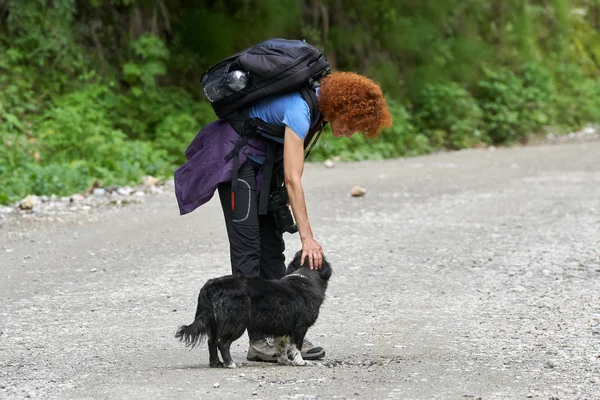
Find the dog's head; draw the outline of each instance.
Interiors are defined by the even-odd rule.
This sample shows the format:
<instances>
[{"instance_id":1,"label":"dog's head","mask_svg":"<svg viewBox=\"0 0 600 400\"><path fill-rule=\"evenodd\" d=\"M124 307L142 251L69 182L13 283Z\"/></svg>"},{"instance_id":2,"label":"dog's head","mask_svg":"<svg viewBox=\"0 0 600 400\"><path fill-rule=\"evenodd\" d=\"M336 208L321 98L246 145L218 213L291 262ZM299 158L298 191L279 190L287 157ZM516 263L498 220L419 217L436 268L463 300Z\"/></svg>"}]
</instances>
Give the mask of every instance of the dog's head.
<instances>
[{"instance_id":1,"label":"dog's head","mask_svg":"<svg viewBox=\"0 0 600 400\"><path fill-rule=\"evenodd\" d=\"M304 268L309 269L309 262L305 259L304 264L301 259L302 253L301 250L296 253L294 258L289 264L287 268L286 275L292 274L299 269ZM317 270L311 270L318 273L319 278L325 281L329 280L332 274L332 268L324 256L323 258L323 264L321 268Z\"/></svg>"}]
</instances>

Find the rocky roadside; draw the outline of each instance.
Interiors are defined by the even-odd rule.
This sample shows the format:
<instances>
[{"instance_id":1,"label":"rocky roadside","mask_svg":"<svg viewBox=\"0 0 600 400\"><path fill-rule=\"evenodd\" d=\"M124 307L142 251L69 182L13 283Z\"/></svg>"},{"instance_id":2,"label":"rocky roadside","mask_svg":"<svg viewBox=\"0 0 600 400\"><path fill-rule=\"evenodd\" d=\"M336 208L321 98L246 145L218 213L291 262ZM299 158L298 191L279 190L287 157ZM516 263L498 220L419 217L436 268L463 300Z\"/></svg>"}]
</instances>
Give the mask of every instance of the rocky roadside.
<instances>
[{"instance_id":1,"label":"rocky roadside","mask_svg":"<svg viewBox=\"0 0 600 400\"><path fill-rule=\"evenodd\" d=\"M122 187L114 186L103 187L97 183L93 185L84 192L65 197L28 195L24 199L9 206L0 206L0 228L3 222L12 217L34 220L36 219L59 220L70 215L84 213L99 209L121 208L128 205L144 203L146 197L159 194L173 190L173 180L163 181L151 176L144 176L138 186L134 187L126 186ZM563 135L547 134L542 139L532 140L529 145L550 144L557 144L575 142L583 142L600 140L600 126L589 126L578 131ZM334 168L339 158L323 161L324 168ZM364 195L365 190L357 186L352 189L352 196L357 197ZM489 146L487 151L495 151L497 147Z\"/></svg>"},{"instance_id":2,"label":"rocky roadside","mask_svg":"<svg viewBox=\"0 0 600 400\"><path fill-rule=\"evenodd\" d=\"M9 206L0 206L0 227L2 222L12 218L27 220L45 219L51 222L55 220L60 221L76 214L88 213L94 210L121 208L133 204L141 204L150 196L161 194L173 190L173 181L161 181L157 178L150 176L144 176L139 185L134 187L128 186L111 186L103 187L97 182L82 193L77 193L70 196L59 197L55 195L45 196L29 195Z\"/></svg>"}]
</instances>

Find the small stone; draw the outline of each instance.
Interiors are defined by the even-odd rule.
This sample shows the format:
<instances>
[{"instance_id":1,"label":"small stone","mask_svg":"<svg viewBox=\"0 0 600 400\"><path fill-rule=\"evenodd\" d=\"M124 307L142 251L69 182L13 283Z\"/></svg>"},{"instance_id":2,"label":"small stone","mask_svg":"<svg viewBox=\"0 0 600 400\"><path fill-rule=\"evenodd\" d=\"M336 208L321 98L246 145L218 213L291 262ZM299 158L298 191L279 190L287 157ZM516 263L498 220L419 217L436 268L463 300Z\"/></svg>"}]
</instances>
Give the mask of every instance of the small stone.
<instances>
[{"instance_id":1,"label":"small stone","mask_svg":"<svg viewBox=\"0 0 600 400\"><path fill-rule=\"evenodd\" d=\"M257 391L253 391L252 394L252 396L257 396L258 394L258 392Z\"/></svg>"},{"instance_id":2,"label":"small stone","mask_svg":"<svg viewBox=\"0 0 600 400\"><path fill-rule=\"evenodd\" d=\"M329 159L328 159L324 161L323 164L325 168L334 168L335 166L335 162L333 160Z\"/></svg>"},{"instance_id":3,"label":"small stone","mask_svg":"<svg viewBox=\"0 0 600 400\"><path fill-rule=\"evenodd\" d=\"M129 187L124 187L117 189L117 193L120 195L126 196L130 195L133 191L134 190Z\"/></svg>"},{"instance_id":4,"label":"small stone","mask_svg":"<svg viewBox=\"0 0 600 400\"><path fill-rule=\"evenodd\" d=\"M144 176L142 179L142 185L146 186L147 187L155 186L159 181L159 179L151 176Z\"/></svg>"},{"instance_id":5,"label":"small stone","mask_svg":"<svg viewBox=\"0 0 600 400\"><path fill-rule=\"evenodd\" d=\"M96 268L92 268L91 270L90 268L90 272L93 272L91 273L96 272L97 272L97 269Z\"/></svg>"},{"instance_id":6,"label":"small stone","mask_svg":"<svg viewBox=\"0 0 600 400\"><path fill-rule=\"evenodd\" d=\"M94 188L92 193L93 193L94 196L104 196L106 194L106 190L103 188Z\"/></svg>"},{"instance_id":7,"label":"small stone","mask_svg":"<svg viewBox=\"0 0 600 400\"><path fill-rule=\"evenodd\" d=\"M552 361L547 361L545 364L545 368L552 369L556 366L555 365Z\"/></svg>"},{"instance_id":8,"label":"small stone","mask_svg":"<svg viewBox=\"0 0 600 400\"><path fill-rule=\"evenodd\" d=\"M34 196L29 195L22 199L19 204L19 208L23 210L32 210L36 202Z\"/></svg>"},{"instance_id":9,"label":"small stone","mask_svg":"<svg viewBox=\"0 0 600 400\"><path fill-rule=\"evenodd\" d=\"M215 388L219 388L220 386L221 385L217 382L218 383L214 383L213 387Z\"/></svg>"},{"instance_id":10,"label":"small stone","mask_svg":"<svg viewBox=\"0 0 600 400\"><path fill-rule=\"evenodd\" d=\"M355 186L352 188L351 195L354 197L359 197L364 196L365 192L366 194L366 189L363 188L359 186Z\"/></svg>"},{"instance_id":11,"label":"small stone","mask_svg":"<svg viewBox=\"0 0 600 400\"><path fill-rule=\"evenodd\" d=\"M79 194L75 194L70 197L70 202L73 203L79 202L84 200L86 198L83 195Z\"/></svg>"}]
</instances>

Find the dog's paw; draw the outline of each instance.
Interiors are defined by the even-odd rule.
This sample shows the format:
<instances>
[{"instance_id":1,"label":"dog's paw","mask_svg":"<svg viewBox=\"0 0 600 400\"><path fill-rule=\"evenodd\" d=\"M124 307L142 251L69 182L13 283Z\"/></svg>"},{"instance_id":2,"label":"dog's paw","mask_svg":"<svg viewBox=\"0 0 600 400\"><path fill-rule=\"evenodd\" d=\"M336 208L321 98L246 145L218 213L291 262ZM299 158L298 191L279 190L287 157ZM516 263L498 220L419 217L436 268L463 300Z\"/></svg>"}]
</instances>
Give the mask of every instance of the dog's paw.
<instances>
[{"instance_id":1,"label":"dog's paw","mask_svg":"<svg viewBox=\"0 0 600 400\"><path fill-rule=\"evenodd\" d=\"M290 360L287 358L283 357L279 357L277 360L277 363L280 365L294 365L292 360Z\"/></svg>"},{"instance_id":2,"label":"dog's paw","mask_svg":"<svg viewBox=\"0 0 600 400\"><path fill-rule=\"evenodd\" d=\"M292 361L292 364L295 366L309 366L313 364L309 361L301 359L302 360L296 360Z\"/></svg>"},{"instance_id":3,"label":"dog's paw","mask_svg":"<svg viewBox=\"0 0 600 400\"><path fill-rule=\"evenodd\" d=\"M236 366L235 362L231 362L230 364L225 365L226 368L230 368L233 369L237 368L237 364Z\"/></svg>"}]
</instances>

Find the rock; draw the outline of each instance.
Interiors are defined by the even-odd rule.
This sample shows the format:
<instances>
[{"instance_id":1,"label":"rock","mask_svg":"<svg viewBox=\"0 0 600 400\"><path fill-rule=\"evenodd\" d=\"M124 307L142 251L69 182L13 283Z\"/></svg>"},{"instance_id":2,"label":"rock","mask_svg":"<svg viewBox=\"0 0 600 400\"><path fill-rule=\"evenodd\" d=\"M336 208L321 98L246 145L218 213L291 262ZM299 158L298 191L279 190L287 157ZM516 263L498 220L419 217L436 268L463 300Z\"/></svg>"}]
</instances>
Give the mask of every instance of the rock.
<instances>
[{"instance_id":1,"label":"rock","mask_svg":"<svg viewBox=\"0 0 600 400\"><path fill-rule=\"evenodd\" d=\"M592 135L596 133L596 130L592 127L587 127L582 130L582 132L583 134L588 135Z\"/></svg>"},{"instance_id":2,"label":"rock","mask_svg":"<svg viewBox=\"0 0 600 400\"><path fill-rule=\"evenodd\" d=\"M214 383L213 387L215 388L219 388L220 386L221 385L217 382L218 383Z\"/></svg>"},{"instance_id":3,"label":"rock","mask_svg":"<svg viewBox=\"0 0 600 400\"><path fill-rule=\"evenodd\" d=\"M71 196L70 201L72 203L80 202L86 199L85 198L83 195L79 194L75 194Z\"/></svg>"},{"instance_id":4,"label":"rock","mask_svg":"<svg viewBox=\"0 0 600 400\"><path fill-rule=\"evenodd\" d=\"M93 193L94 189L99 188L103 187L102 186L98 180L95 180L93 184L85 190L84 195L88 196L89 195Z\"/></svg>"},{"instance_id":5,"label":"rock","mask_svg":"<svg viewBox=\"0 0 600 400\"><path fill-rule=\"evenodd\" d=\"M324 161L323 164L325 168L334 168L335 166L335 162L333 160L329 159L328 159Z\"/></svg>"},{"instance_id":6,"label":"rock","mask_svg":"<svg viewBox=\"0 0 600 400\"><path fill-rule=\"evenodd\" d=\"M547 361L544 366L545 368L552 369L556 366L555 365L552 361Z\"/></svg>"},{"instance_id":7,"label":"rock","mask_svg":"<svg viewBox=\"0 0 600 400\"><path fill-rule=\"evenodd\" d=\"M32 210L35 205L37 202L36 196L29 195L22 199L19 204L19 208L23 210Z\"/></svg>"},{"instance_id":8,"label":"rock","mask_svg":"<svg viewBox=\"0 0 600 400\"><path fill-rule=\"evenodd\" d=\"M94 196L104 196L106 194L106 190L103 188L94 188L92 193L93 193Z\"/></svg>"},{"instance_id":9,"label":"rock","mask_svg":"<svg viewBox=\"0 0 600 400\"><path fill-rule=\"evenodd\" d=\"M354 197L359 197L364 196L365 192L366 194L366 189L363 188L359 186L355 186L352 188L351 195Z\"/></svg>"},{"instance_id":10,"label":"rock","mask_svg":"<svg viewBox=\"0 0 600 400\"><path fill-rule=\"evenodd\" d=\"M125 186L127 187L124 187L117 189L117 193L120 195L126 196L130 195L133 191L133 189L129 187Z\"/></svg>"},{"instance_id":11,"label":"rock","mask_svg":"<svg viewBox=\"0 0 600 400\"><path fill-rule=\"evenodd\" d=\"M105 190L109 193L116 193L119 189L119 187L117 186L112 185L105 188Z\"/></svg>"},{"instance_id":12,"label":"rock","mask_svg":"<svg viewBox=\"0 0 600 400\"><path fill-rule=\"evenodd\" d=\"M142 179L142 185L146 186L147 187L155 186L159 181L159 179L151 176L144 176Z\"/></svg>"}]
</instances>

